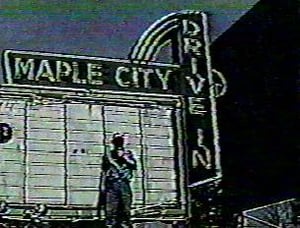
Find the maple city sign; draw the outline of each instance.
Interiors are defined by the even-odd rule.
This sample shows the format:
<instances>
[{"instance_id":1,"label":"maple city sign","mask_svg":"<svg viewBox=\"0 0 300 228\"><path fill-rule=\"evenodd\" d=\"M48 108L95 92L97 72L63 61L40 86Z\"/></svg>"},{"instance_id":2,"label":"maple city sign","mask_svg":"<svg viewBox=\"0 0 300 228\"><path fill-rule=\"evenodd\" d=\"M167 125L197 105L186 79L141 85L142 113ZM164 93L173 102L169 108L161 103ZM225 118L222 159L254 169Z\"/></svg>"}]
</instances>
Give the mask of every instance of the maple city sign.
<instances>
[{"instance_id":1,"label":"maple city sign","mask_svg":"<svg viewBox=\"0 0 300 228\"><path fill-rule=\"evenodd\" d=\"M158 92L177 93L179 92L175 82L180 73L179 66L170 64L156 63L152 63L142 64L141 62L126 60L81 56L34 52L5 50L4 55L5 83L10 84L22 84L73 87L81 87L97 89L105 89L132 90Z\"/></svg>"},{"instance_id":2,"label":"maple city sign","mask_svg":"<svg viewBox=\"0 0 300 228\"><path fill-rule=\"evenodd\" d=\"M159 20L144 33L133 48L128 60L60 54L25 51L6 50L3 55L2 62L4 69L4 80L6 84L19 84L35 86L40 85L47 86L94 89L101 90L115 90L136 91L156 93L182 94L189 96L206 97L213 92L210 91L213 83L210 62L206 17L203 13L186 11L185 13L175 13L163 18ZM173 61L177 64L170 64L154 62L155 56L163 46L165 44L174 42L174 38L181 38L174 43L178 43L176 53L182 53Z\"/></svg>"}]
</instances>

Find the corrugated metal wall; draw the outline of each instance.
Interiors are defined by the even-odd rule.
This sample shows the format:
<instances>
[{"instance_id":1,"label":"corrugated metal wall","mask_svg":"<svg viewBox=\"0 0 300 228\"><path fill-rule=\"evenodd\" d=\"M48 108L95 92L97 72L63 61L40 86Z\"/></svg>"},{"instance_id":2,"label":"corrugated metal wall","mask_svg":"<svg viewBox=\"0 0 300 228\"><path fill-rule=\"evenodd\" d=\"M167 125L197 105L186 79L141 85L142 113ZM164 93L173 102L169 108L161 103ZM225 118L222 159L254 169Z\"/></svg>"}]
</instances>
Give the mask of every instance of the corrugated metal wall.
<instances>
[{"instance_id":1,"label":"corrugated metal wall","mask_svg":"<svg viewBox=\"0 0 300 228\"><path fill-rule=\"evenodd\" d=\"M65 150L64 139L65 130L64 121L64 107L62 104L48 105L36 105L28 104L27 108L26 135L26 149L27 147L26 156L26 179L25 183L26 195L25 199L27 203L42 202L64 203L64 154Z\"/></svg>"},{"instance_id":2,"label":"corrugated metal wall","mask_svg":"<svg viewBox=\"0 0 300 228\"><path fill-rule=\"evenodd\" d=\"M25 123L25 102L10 101L6 100L1 100L0 103L0 121L8 123L13 127L14 131L13 140L7 143L0 146L0 197L12 201L19 202L23 202L24 195L24 191L23 187L24 185L25 169L24 165L25 151L24 141Z\"/></svg>"},{"instance_id":3,"label":"corrugated metal wall","mask_svg":"<svg viewBox=\"0 0 300 228\"><path fill-rule=\"evenodd\" d=\"M171 200L176 197L178 189L176 189L176 179L174 153L174 124L171 119L172 109L167 107L162 107L154 109L144 109L143 114L144 122L143 127L143 131L145 139L144 143L145 147L145 157L146 177L146 203Z\"/></svg>"},{"instance_id":4,"label":"corrugated metal wall","mask_svg":"<svg viewBox=\"0 0 300 228\"><path fill-rule=\"evenodd\" d=\"M66 127L67 131L66 138L67 143L66 156L66 175L67 181L66 185L67 191L67 204L83 204L94 205L98 198L99 184L100 177L102 156L104 151L103 141L104 137L103 126L102 106L98 105L76 104L69 104L66 108Z\"/></svg>"},{"instance_id":5,"label":"corrugated metal wall","mask_svg":"<svg viewBox=\"0 0 300 228\"><path fill-rule=\"evenodd\" d=\"M134 205L154 204L176 199L177 195L177 179L175 167L175 139L174 124L172 120L173 107L163 106L149 108L99 104L70 103L66 104L47 102L43 104L35 104L31 102L8 100L2 99L1 121L10 123L14 130L14 140L1 146L0 191L0 197L12 202L27 203L44 202L54 204L63 204L96 206L98 197L102 156L105 150L110 150L110 140L114 132L122 132L127 134L127 148L133 151L138 161L138 168L132 182Z\"/></svg>"}]
</instances>

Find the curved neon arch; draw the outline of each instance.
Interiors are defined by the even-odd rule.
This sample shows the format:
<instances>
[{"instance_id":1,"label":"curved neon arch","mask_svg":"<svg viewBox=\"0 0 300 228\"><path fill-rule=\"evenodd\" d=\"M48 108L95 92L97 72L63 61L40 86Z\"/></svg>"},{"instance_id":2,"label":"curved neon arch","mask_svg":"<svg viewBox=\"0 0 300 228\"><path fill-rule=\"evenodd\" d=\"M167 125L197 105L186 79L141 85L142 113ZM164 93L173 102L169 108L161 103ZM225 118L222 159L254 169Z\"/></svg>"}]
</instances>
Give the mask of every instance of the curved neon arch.
<instances>
[{"instance_id":1,"label":"curved neon arch","mask_svg":"<svg viewBox=\"0 0 300 228\"><path fill-rule=\"evenodd\" d=\"M150 61L155 59L158 54L160 49L165 45L169 43L167 40L171 40L170 35L175 32L179 32L181 19L187 16L192 15L199 15L203 13L201 11L185 10L178 12L169 14L163 17L155 22L141 35L140 39L136 42L131 51L129 55L129 59L136 60L141 60Z\"/></svg>"}]
</instances>

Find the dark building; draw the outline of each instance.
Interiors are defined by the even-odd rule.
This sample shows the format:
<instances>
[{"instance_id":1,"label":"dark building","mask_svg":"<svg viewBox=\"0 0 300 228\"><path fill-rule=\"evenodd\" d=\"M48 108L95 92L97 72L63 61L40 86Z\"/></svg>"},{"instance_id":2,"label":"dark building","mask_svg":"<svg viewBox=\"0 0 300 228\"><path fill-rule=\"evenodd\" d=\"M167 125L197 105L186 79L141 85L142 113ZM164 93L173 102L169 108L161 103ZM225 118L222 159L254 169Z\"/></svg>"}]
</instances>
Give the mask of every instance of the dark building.
<instances>
[{"instance_id":1,"label":"dark building","mask_svg":"<svg viewBox=\"0 0 300 228\"><path fill-rule=\"evenodd\" d=\"M263 0L258 3L246 14L211 45L213 66L224 74L228 83L228 90L226 95L218 99L218 120L220 128L222 155L222 163L224 175L224 203L227 216L244 209L297 196L299 192L299 154L297 150L297 141L298 135L297 126L299 101L297 101L297 81L299 74L299 59L297 55L299 48L296 40L297 30L296 22L297 8L296 1L285 1Z\"/></svg>"}]
</instances>

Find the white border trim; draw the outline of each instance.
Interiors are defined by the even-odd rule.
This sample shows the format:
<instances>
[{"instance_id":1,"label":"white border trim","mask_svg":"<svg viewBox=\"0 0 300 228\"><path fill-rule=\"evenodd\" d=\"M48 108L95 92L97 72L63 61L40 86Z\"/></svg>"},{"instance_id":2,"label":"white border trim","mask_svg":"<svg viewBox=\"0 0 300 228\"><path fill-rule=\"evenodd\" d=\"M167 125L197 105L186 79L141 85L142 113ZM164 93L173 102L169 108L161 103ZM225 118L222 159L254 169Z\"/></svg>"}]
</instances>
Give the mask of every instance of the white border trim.
<instances>
[{"instance_id":1,"label":"white border trim","mask_svg":"<svg viewBox=\"0 0 300 228\"><path fill-rule=\"evenodd\" d=\"M4 84L0 86L0 93L3 92L3 93L7 92L10 93L13 91L16 93L20 93L20 94L28 92L32 93L36 91L32 91L33 90L37 90L38 94L42 96L42 91L45 91L54 93L58 93L65 94L63 93L73 92L77 94L79 94L83 93L90 96L97 95L112 95L127 96L144 97L148 97L166 99L179 99L177 98L183 95L179 94L160 94L156 93L136 92L125 91L107 90L88 89L80 88L58 87L51 86L33 85L8 84ZM27 89L31 91L26 91Z\"/></svg>"},{"instance_id":2,"label":"white border trim","mask_svg":"<svg viewBox=\"0 0 300 228\"><path fill-rule=\"evenodd\" d=\"M4 65L3 74L5 71L6 76L7 74L6 80L7 78L7 83L10 84L12 84L13 83L11 69L9 65L9 57L8 55L12 52L8 51L4 51L4 56L3 54L4 58L3 56L4 60ZM5 75L3 75L4 77L4 81L5 79Z\"/></svg>"},{"instance_id":3,"label":"white border trim","mask_svg":"<svg viewBox=\"0 0 300 228\"><path fill-rule=\"evenodd\" d=\"M258 210L272 206L276 205L280 205L284 203L291 202L295 201L297 199L295 198L290 198L292 199L283 200L278 202L272 203L262 206L257 207L252 209L250 209L243 211L243 214L257 210Z\"/></svg>"},{"instance_id":4,"label":"white border trim","mask_svg":"<svg viewBox=\"0 0 300 228\"><path fill-rule=\"evenodd\" d=\"M202 17L202 22L204 30L205 52L207 63L207 71L209 86L209 93L210 93L209 97L211 104L211 105L212 126L214 134L213 138L215 150L215 158L216 172L217 176L221 176L222 174L221 161L221 155L220 157L221 150L219 144L219 133L218 129L217 116L216 112L217 112L215 97L215 93L213 83L214 85L212 71L211 56L210 57L209 43L208 28L207 15L203 12L201 13Z\"/></svg>"},{"instance_id":5,"label":"white border trim","mask_svg":"<svg viewBox=\"0 0 300 228\"><path fill-rule=\"evenodd\" d=\"M147 60L152 61L154 60L161 49L168 41L170 44L170 40L166 40L165 42L160 45L159 44L159 43L163 38L166 35L170 32L178 27L178 25L175 25L167 29L163 32L156 38L154 39L153 44L154 45L150 45L149 48L147 48L145 53L143 59ZM156 52L155 49L155 48L157 48Z\"/></svg>"},{"instance_id":6,"label":"white border trim","mask_svg":"<svg viewBox=\"0 0 300 228\"><path fill-rule=\"evenodd\" d=\"M180 66L175 64L164 63L147 61L143 60L139 61L138 60L118 59L103 57L82 56L81 55L61 54L43 52L25 51L11 50L5 50L4 52L5 64L5 68L9 68L9 61L8 63L9 58L8 55L10 54L14 54L35 55L49 57L67 58L74 59L87 60L98 61L102 61L115 63L132 64L140 64L146 66L156 66L163 67L180 68ZM11 76L11 71L10 74Z\"/></svg>"}]
</instances>

